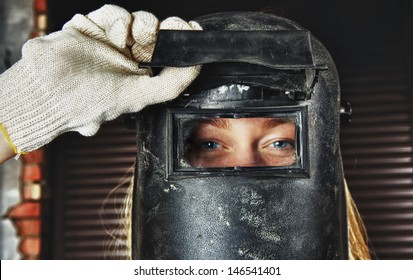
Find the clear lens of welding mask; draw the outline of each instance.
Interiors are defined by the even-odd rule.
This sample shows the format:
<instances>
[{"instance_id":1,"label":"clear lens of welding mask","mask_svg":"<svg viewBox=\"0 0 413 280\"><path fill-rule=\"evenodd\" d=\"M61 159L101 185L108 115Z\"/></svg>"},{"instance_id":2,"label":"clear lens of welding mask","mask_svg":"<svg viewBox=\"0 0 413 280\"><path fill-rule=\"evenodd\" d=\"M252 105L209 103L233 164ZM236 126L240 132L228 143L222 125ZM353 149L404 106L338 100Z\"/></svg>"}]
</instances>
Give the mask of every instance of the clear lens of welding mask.
<instances>
[{"instance_id":1,"label":"clear lens of welding mask","mask_svg":"<svg viewBox=\"0 0 413 280\"><path fill-rule=\"evenodd\" d=\"M221 173L261 171L260 172L270 171L274 174L281 173L287 174L291 170L304 172L306 159L306 138L305 107L295 107L262 111L255 109L248 113L245 109L241 112L231 112L220 110L195 110L191 112L179 110L170 110L171 127L171 148L170 163L172 173L195 173L199 174L215 172Z\"/></svg>"}]
</instances>

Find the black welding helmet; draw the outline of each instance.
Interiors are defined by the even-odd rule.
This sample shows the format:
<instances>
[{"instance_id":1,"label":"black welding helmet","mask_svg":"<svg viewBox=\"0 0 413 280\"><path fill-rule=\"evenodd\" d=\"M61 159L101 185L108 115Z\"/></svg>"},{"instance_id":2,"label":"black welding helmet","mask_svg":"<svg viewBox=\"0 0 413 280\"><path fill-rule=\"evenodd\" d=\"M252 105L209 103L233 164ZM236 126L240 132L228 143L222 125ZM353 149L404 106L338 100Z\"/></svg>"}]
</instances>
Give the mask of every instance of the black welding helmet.
<instances>
[{"instance_id":1,"label":"black welding helmet","mask_svg":"<svg viewBox=\"0 0 413 280\"><path fill-rule=\"evenodd\" d=\"M343 185L343 174L339 143L340 109L340 94L338 77L334 63L324 46L308 32L293 22L273 15L260 13L219 13L194 19L203 27L203 31L160 31L152 61L147 65L153 68L169 66L180 67L203 64L201 74L189 88L173 101L148 107L136 115L138 152L134 186L132 231L132 258L137 259L344 259L348 258L346 212Z\"/></svg>"}]
</instances>

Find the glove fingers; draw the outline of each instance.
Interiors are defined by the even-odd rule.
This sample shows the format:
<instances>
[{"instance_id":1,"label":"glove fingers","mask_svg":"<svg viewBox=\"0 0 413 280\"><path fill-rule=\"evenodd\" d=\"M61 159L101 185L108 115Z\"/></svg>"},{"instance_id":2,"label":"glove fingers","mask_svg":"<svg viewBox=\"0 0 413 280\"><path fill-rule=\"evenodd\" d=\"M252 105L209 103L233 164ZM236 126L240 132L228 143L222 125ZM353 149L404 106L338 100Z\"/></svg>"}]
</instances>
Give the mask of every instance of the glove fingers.
<instances>
[{"instance_id":1,"label":"glove fingers","mask_svg":"<svg viewBox=\"0 0 413 280\"><path fill-rule=\"evenodd\" d=\"M157 31L159 26L159 22L157 18L152 14L144 11L139 11L132 14L134 19L132 25L132 36L136 43L132 45L132 53L133 57L136 61L145 62L150 62L157 36Z\"/></svg>"},{"instance_id":2,"label":"glove fingers","mask_svg":"<svg viewBox=\"0 0 413 280\"><path fill-rule=\"evenodd\" d=\"M169 99L175 98L191 84L199 74L201 69L201 64L196 66L186 67L181 68L173 67L168 67L163 69L155 78L157 78L157 82L164 85L168 85L168 91L172 97Z\"/></svg>"},{"instance_id":3,"label":"glove fingers","mask_svg":"<svg viewBox=\"0 0 413 280\"><path fill-rule=\"evenodd\" d=\"M192 28L190 24L180 18L176 17L169 17L161 22L160 27L160 29L167 30L191 30Z\"/></svg>"},{"instance_id":4,"label":"glove fingers","mask_svg":"<svg viewBox=\"0 0 413 280\"><path fill-rule=\"evenodd\" d=\"M91 20L80 14L76 14L71 20L64 25L62 29L65 30L72 28L91 38L107 43L108 39L104 31L91 21ZM54 33L52 33L47 36L53 36Z\"/></svg>"},{"instance_id":5,"label":"glove fingers","mask_svg":"<svg viewBox=\"0 0 413 280\"><path fill-rule=\"evenodd\" d=\"M192 30L202 30L202 28L198 22L194 21L190 21L189 24L191 26Z\"/></svg>"},{"instance_id":6,"label":"glove fingers","mask_svg":"<svg viewBox=\"0 0 413 280\"><path fill-rule=\"evenodd\" d=\"M154 44L156 40L157 32L159 26L159 22L157 18L152 14L148 12L143 11L140 11L132 13L134 19L132 26L132 35L136 43L143 46L147 45Z\"/></svg>"},{"instance_id":7,"label":"glove fingers","mask_svg":"<svg viewBox=\"0 0 413 280\"><path fill-rule=\"evenodd\" d=\"M196 66L179 68L175 67L167 67L162 70L159 75L153 78L153 79L157 78L156 82L164 86L167 85L167 88L163 90L166 94L168 100L176 98L181 93L192 83L199 74L201 69L201 64ZM160 29L181 30L202 30L202 27L196 22L192 21L188 23L180 18L176 17L170 17L161 22ZM162 102L166 100L160 100L157 102Z\"/></svg>"},{"instance_id":8,"label":"glove fingers","mask_svg":"<svg viewBox=\"0 0 413 280\"><path fill-rule=\"evenodd\" d=\"M126 112L130 113L138 111L146 106L172 100L181 94L192 82L199 74L201 66L195 66L191 67L179 68L170 67L163 69L159 75L152 77L145 76L135 80L135 90L133 93L129 92L125 92L126 96L122 98L123 102L128 102L125 105Z\"/></svg>"},{"instance_id":9,"label":"glove fingers","mask_svg":"<svg viewBox=\"0 0 413 280\"><path fill-rule=\"evenodd\" d=\"M193 81L199 74L201 69L200 64L199 66L186 67L182 68L172 67L166 67L156 77L141 77L136 85L137 92L139 92L139 95L131 95L126 93L127 97L123 97L123 101L129 100L125 107L127 112L136 112L146 106L171 100L180 95ZM202 30L201 26L195 22L187 22L177 17L170 17L160 23L159 29L180 30ZM132 48L136 47L135 53L146 52L145 60L138 60L141 61L149 61L151 57L154 45L152 44L145 46L135 44Z\"/></svg>"},{"instance_id":10,"label":"glove fingers","mask_svg":"<svg viewBox=\"0 0 413 280\"><path fill-rule=\"evenodd\" d=\"M133 57L135 61L142 62L150 62L151 60L152 54L154 50L154 44L150 45L145 45L133 44L131 48Z\"/></svg>"},{"instance_id":11,"label":"glove fingers","mask_svg":"<svg viewBox=\"0 0 413 280\"><path fill-rule=\"evenodd\" d=\"M166 67L160 72L158 76L151 78L164 87L162 91L164 96L156 92L154 95L159 95L160 99L156 102L162 102L168 100L174 99L188 87L199 74L201 69L201 64L196 66L179 68L175 67ZM202 30L202 27L196 22L192 21L188 23L180 18L176 17L170 17L161 22L160 29L179 30Z\"/></svg>"},{"instance_id":12,"label":"glove fingers","mask_svg":"<svg viewBox=\"0 0 413 280\"><path fill-rule=\"evenodd\" d=\"M129 28L132 21L132 17L130 13L126 10L120 7L113 5L105 5L99 9L88 14L87 17L89 19L93 22L104 31L109 41L113 44L118 48L122 49L132 42L129 36Z\"/></svg>"}]
</instances>

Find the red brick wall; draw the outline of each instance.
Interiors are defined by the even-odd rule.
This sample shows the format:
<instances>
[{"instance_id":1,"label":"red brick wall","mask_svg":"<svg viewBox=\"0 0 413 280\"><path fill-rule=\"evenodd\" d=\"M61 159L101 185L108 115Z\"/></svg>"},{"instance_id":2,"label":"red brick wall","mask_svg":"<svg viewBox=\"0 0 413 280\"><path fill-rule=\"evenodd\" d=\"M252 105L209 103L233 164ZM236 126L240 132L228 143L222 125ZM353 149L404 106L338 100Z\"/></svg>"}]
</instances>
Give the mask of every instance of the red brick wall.
<instances>
[{"instance_id":1,"label":"red brick wall","mask_svg":"<svg viewBox=\"0 0 413 280\"><path fill-rule=\"evenodd\" d=\"M9 219L10 218L17 229L17 233L20 237L19 251L23 259L39 259L41 252L41 203L43 179L42 167L44 159L44 154L42 149L41 149L28 154L23 155L23 167L21 177L22 184L20 188L21 198L21 202L10 209L6 215Z\"/></svg>"},{"instance_id":2,"label":"red brick wall","mask_svg":"<svg viewBox=\"0 0 413 280\"><path fill-rule=\"evenodd\" d=\"M43 166L44 160L44 153L43 148L39 150L23 155L23 169L22 167L20 194L21 192L21 202L10 209L6 215L13 223L17 229L17 233L20 237L19 251L23 259L39 259L41 255L41 208L42 188L44 184ZM46 34L47 22L47 0L33 0L34 16L34 26L31 38Z\"/></svg>"}]
</instances>

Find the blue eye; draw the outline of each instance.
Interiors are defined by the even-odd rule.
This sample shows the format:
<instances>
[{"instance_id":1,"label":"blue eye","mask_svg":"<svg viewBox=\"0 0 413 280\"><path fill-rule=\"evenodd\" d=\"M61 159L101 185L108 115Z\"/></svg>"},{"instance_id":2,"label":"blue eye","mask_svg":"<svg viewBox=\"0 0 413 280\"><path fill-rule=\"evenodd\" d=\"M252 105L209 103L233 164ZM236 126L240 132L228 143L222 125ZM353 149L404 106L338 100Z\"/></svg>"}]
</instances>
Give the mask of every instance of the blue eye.
<instances>
[{"instance_id":1,"label":"blue eye","mask_svg":"<svg viewBox=\"0 0 413 280\"><path fill-rule=\"evenodd\" d=\"M284 149L290 146L293 146L287 141L276 141L272 143L271 142L271 146L278 149Z\"/></svg>"},{"instance_id":2,"label":"blue eye","mask_svg":"<svg viewBox=\"0 0 413 280\"><path fill-rule=\"evenodd\" d=\"M202 149L211 150L216 149L222 146L218 143L213 141L207 141L205 142L204 142L199 145Z\"/></svg>"}]
</instances>

